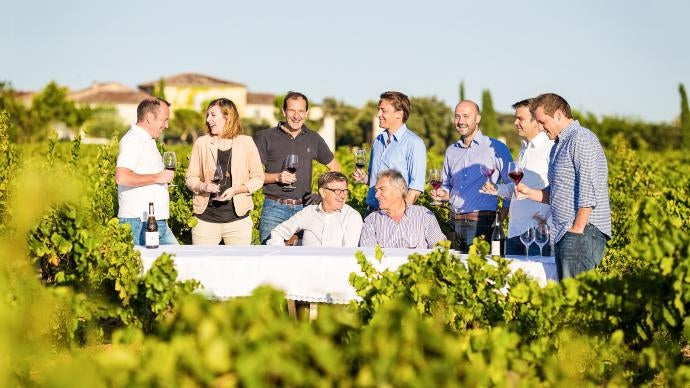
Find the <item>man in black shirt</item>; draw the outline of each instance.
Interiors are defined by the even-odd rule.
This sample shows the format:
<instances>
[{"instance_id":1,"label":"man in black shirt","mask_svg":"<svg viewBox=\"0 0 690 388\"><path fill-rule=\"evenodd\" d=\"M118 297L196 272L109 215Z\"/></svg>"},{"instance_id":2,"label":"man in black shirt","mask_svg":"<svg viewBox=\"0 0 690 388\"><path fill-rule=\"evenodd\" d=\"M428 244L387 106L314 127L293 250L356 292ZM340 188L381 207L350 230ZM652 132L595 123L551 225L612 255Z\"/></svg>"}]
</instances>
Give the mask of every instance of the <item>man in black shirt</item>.
<instances>
[{"instance_id":1,"label":"man in black shirt","mask_svg":"<svg viewBox=\"0 0 690 388\"><path fill-rule=\"evenodd\" d=\"M339 171L340 167L333 154L321 136L307 128L304 123L307 117L308 107L308 100L306 96L297 92L288 92L283 103L283 112L285 120L278 123L276 127L260 131L253 137L265 168L264 193L265 197L259 226L261 243L265 244L273 228L301 210L307 197L311 195L312 179L312 160L316 160L325 165L332 171ZM295 154L298 158L299 164L294 174L288 171L286 161L288 154Z\"/></svg>"}]
</instances>

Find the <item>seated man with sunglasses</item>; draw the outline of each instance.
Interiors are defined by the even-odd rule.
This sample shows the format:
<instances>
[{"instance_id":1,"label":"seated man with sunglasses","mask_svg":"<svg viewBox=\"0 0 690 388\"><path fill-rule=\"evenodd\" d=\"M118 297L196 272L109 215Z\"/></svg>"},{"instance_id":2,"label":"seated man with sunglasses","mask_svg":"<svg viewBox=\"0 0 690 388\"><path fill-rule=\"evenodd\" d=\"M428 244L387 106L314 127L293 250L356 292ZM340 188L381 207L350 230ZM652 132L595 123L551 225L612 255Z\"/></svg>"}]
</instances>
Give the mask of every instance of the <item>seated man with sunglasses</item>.
<instances>
[{"instance_id":1,"label":"seated man with sunglasses","mask_svg":"<svg viewBox=\"0 0 690 388\"><path fill-rule=\"evenodd\" d=\"M318 205L311 205L307 206L287 220L278 225L272 230L268 245L284 245L296 232L303 231L302 246L324 246L357 247L363 223L361 215L354 209L345 203L348 197L348 178L340 172L331 171L323 174L318 179L319 193L323 201Z\"/></svg>"}]
</instances>

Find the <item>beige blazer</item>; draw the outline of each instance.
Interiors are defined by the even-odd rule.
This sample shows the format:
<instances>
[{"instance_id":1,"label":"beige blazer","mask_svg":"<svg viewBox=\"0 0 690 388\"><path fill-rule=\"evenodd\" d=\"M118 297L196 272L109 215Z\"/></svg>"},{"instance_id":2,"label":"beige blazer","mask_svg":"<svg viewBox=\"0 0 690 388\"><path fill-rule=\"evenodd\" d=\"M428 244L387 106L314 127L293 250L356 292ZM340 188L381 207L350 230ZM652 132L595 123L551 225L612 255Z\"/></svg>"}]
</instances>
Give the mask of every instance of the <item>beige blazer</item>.
<instances>
[{"instance_id":1,"label":"beige blazer","mask_svg":"<svg viewBox=\"0 0 690 388\"><path fill-rule=\"evenodd\" d=\"M232 148L232 156L230 164L230 172L232 179L232 187L237 188L244 184L249 192L237 194L232 198L237 216L243 216L253 209L252 193L263 187L264 177L264 170L258 150L252 138L246 135L240 135L233 139ZM209 201L209 193L201 190L202 183L211 182L215 169L218 149L216 136L205 135L198 138L194 143L186 175L186 186L194 192L193 203L193 213L198 214L204 213Z\"/></svg>"}]
</instances>

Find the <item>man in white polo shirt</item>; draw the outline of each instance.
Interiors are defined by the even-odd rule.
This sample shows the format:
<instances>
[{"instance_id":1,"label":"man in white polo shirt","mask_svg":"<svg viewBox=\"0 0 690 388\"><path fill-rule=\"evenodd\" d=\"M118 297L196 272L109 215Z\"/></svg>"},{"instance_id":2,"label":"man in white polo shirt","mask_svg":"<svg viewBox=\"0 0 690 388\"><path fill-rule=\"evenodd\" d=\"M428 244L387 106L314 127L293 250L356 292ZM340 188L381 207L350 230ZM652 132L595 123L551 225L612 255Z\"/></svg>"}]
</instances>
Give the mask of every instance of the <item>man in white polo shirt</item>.
<instances>
[{"instance_id":1,"label":"man in white polo shirt","mask_svg":"<svg viewBox=\"0 0 690 388\"><path fill-rule=\"evenodd\" d=\"M120 143L115 175L115 180L118 185L118 200L119 206L118 217L121 224L128 223L131 227L135 245L145 245L145 225L148 215L150 202L154 203L154 213L157 221L160 238L160 244L178 244L177 240L168 227L166 222L169 216L169 197L167 185L174 178L174 172L164 169L161 155L156 146L156 140L168 126L168 120L170 115L169 102L158 98L152 97L144 100L137 106L137 121L121 139Z\"/></svg>"},{"instance_id":2,"label":"man in white polo shirt","mask_svg":"<svg viewBox=\"0 0 690 388\"><path fill-rule=\"evenodd\" d=\"M523 138L522 145L518 158L518 164L522 167L524 174L522 182L531 187L541 189L548 186L548 170L550 153L554 142L542 131L538 123L529 110L530 98L515 103L511 106L515 111L515 119L514 124L519 136ZM549 204L540 203L521 198L515 199L515 185L511 183L496 185L487 181L481 191L491 194L497 194L505 198L512 198L509 209L508 238L506 242L506 255L525 255L525 247L520 240L520 235L530 228L536 227L538 223L545 222L551 218L551 209ZM540 251L537 244L530 244L529 255L539 255ZM544 248L544 255L551 255L549 243Z\"/></svg>"}]
</instances>

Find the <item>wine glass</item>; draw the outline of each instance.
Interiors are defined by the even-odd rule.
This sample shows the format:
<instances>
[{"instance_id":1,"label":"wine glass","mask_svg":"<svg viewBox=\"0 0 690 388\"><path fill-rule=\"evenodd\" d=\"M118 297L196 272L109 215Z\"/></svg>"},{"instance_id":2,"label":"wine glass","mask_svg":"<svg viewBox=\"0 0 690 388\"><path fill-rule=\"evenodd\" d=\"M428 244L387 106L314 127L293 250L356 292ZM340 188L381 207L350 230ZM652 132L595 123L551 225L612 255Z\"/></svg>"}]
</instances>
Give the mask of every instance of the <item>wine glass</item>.
<instances>
[{"instance_id":1,"label":"wine glass","mask_svg":"<svg viewBox=\"0 0 690 388\"><path fill-rule=\"evenodd\" d=\"M486 182L488 183L496 168L496 162L494 158L490 158L492 159L490 161L486 161L480 164L480 171L482 175L486 178Z\"/></svg>"},{"instance_id":2,"label":"wine glass","mask_svg":"<svg viewBox=\"0 0 690 388\"><path fill-rule=\"evenodd\" d=\"M429 176L429 182L433 189L437 190L441 187L442 183L441 176L441 170L439 169L430 169ZM443 204L435 199L434 201L430 203L431 205L436 206Z\"/></svg>"},{"instance_id":3,"label":"wine glass","mask_svg":"<svg viewBox=\"0 0 690 388\"><path fill-rule=\"evenodd\" d=\"M364 169L364 168L366 164L366 150L361 148L358 148L354 150L354 162L357 169Z\"/></svg>"},{"instance_id":4,"label":"wine glass","mask_svg":"<svg viewBox=\"0 0 690 388\"><path fill-rule=\"evenodd\" d=\"M540 250L540 256L543 256L543 248L549 241L549 229L547 224L543 223L539 223L535 229L535 243L539 246Z\"/></svg>"},{"instance_id":5,"label":"wine glass","mask_svg":"<svg viewBox=\"0 0 690 388\"><path fill-rule=\"evenodd\" d=\"M166 170L170 170L174 172L176 169L177 162L175 153L170 151L165 151L163 154L163 159L164 167ZM168 186L172 187L177 185L169 183Z\"/></svg>"},{"instance_id":6,"label":"wine glass","mask_svg":"<svg viewBox=\"0 0 690 388\"><path fill-rule=\"evenodd\" d=\"M516 188L515 190L517 190L517 186L521 181L523 179L524 175L523 169L521 167L517 162L511 161L508 165L508 174L510 178L514 183ZM516 196L516 199L522 199L518 196Z\"/></svg>"},{"instance_id":7,"label":"wine glass","mask_svg":"<svg viewBox=\"0 0 690 388\"><path fill-rule=\"evenodd\" d=\"M293 174L296 173L297 169L299 165L298 156L295 154L289 154L286 158L283 165L285 170ZM290 184L282 188L283 191L293 191L296 187L291 182Z\"/></svg>"},{"instance_id":8,"label":"wine glass","mask_svg":"<svg viewBox=\"0 0 690 388\"><path fill-rule=\"evenodd\" d=\"M523 244L525 247L526 258L528 259L529 255L528 253L529 251L529 247L535 240L535 229L533 228L528 228L527 230L520 235L520 240Z\"/></svg>"},{"instance_id":9,"label":"wine glass","mask_svg":"<svg viewBox=\"0 0 690 388\"><path fill-rule=\"evenodd\" d=\"M222 168L220 164L217 164L214 173L213 177L211 181L211 182L215 184L220 185L221 181L223 177L223 173ZM214 199L218 197L218 193L210 193L210 198Z\"/></svg>"}]
</instances>

